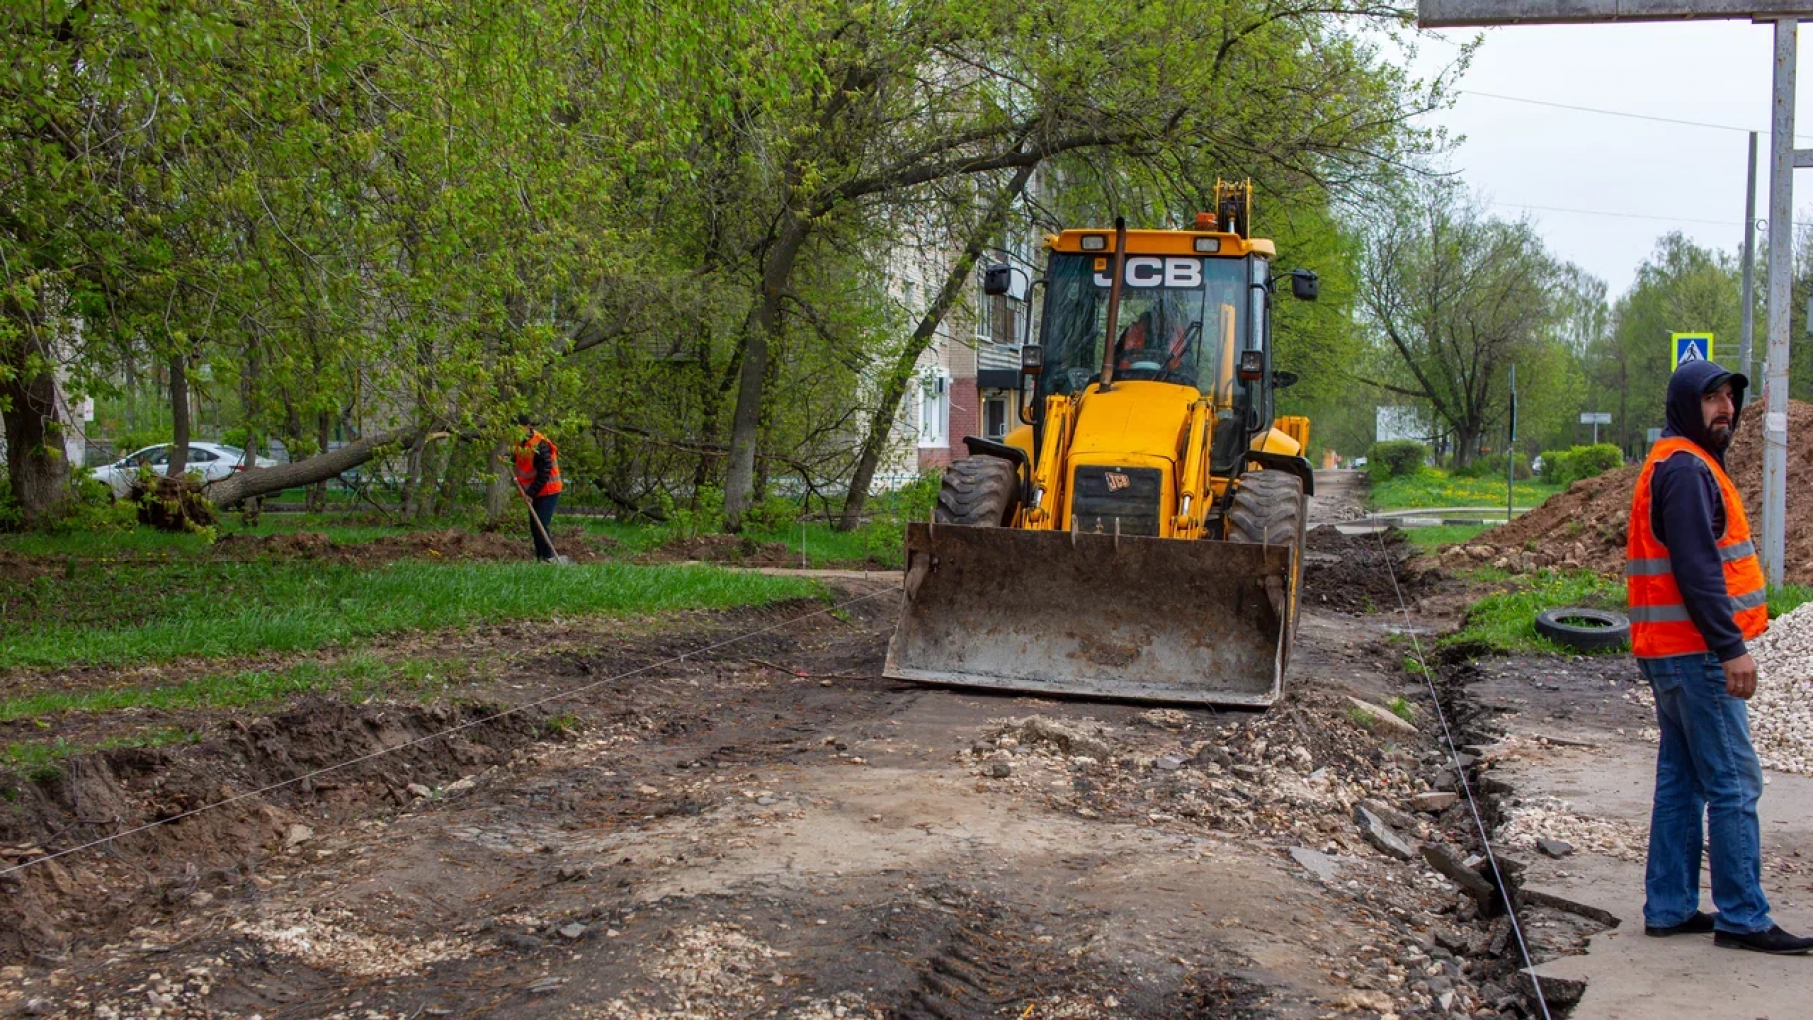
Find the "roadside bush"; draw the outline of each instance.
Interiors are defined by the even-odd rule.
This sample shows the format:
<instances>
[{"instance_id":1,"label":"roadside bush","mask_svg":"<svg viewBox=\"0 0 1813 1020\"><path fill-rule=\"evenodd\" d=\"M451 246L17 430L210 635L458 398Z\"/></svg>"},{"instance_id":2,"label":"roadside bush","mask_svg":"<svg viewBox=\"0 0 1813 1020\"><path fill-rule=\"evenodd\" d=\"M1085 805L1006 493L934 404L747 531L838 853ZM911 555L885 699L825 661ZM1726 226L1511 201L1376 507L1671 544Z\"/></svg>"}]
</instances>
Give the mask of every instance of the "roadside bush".
<instances>
[{"instance_id":1,"label":"roadside bush","mask_svg":"<svg viewBox=\"0 0 1813 1020\"><path fill-rule=\"evenodd\" d=\"M802 514L802 508L800 504L786 497L770 496L749 509L744 516L746 530L762 534L773 534L789 531L796 527Z\"/></svg>"},{"instance_id":2,"label":"roadside bush","mask_svg":"<svg viewBox=\"0 0 1813 1020\"><path fill-rule=\"evenodd\" d=\"M691 505L678 505L666 494L659 495L659 507L667 523L663 541L690 540L705 534L721 532L724 528L724 498L722 490L714 487L706 487L698 490Z\"/></svg>"},{"instance_id":3,"label":"roadside bush","mask_svg":"<svg viewBox=\"0 0 1813 1020\"><path fill-rule=\"evenodd\" d=\"M1464 468L1455 469L1453 473L1456 477L1502 479L1506 471L1506 455L1502 453L1493 453L1476 458L1473 463ZM1512 466L1514 480L1530 480L1533 475L1528 458L1518 454Z\"/></svg>"},{"instance_id":4,"label":"roadside bush","mask_svg":"<svg viewBox=\"0 0 1813 1020\"><path fill-rule=\"evenodd\" d=\"M72 479L70 497L62 506L61 515L45 523L44 531L53 534L133 531L138 525L139 508L134 502L127 500L115 501L110 487L82 471ZM4 501L0 499L0 521L4 521L6 512Z\"/></svg>"},{"instance_id":5,"label":"roadside bush","mask_svg":"<svg viewBox=\"0 0 1813 1020\"><path fill-rule=\"evenodd\" d=\"M1559 485L1566 486L1583 479L1594 477L1621 466L1623 462L1622 454L1617 445L1603 443L1595 445L1577 446L1564 451L1553 451L1544 454L1544 480Z\"/></svg>"},{"instance_id":6,"label":"roadside bush","mask_svg":"<svg viewBox=\"0 0 1813 1020\"><path fill-rule=\"evenodd\" d=\"M1423 468L1428 457L1428 449L1423 444L1412 441L1387 441L1374 443L1368 453L1368 472L1373 481L1381 481L1395 477L1403 477L1416 474Z\"/></svg>"}]
</instances>

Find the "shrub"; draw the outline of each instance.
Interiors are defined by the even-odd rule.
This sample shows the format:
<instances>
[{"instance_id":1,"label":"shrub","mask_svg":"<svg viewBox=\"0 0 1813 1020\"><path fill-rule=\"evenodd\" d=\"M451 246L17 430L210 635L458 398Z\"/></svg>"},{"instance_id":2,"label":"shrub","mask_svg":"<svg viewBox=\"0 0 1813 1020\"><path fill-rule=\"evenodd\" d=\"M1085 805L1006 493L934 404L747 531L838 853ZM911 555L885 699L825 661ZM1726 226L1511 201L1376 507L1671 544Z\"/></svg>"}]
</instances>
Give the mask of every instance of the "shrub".
<instances>
[{"instance_id":1,"label":"shrub","mask_svg":"<svg viewBox=\"0 0 1813 1020\"><path fill-rule=\"evenodd\" d=\"M1368 452L1368 473L1374 481L1382 481L1390 478L1414 475L1423 468L1428 457L1428 449L1422 444L1412 441L1375 442Z\"/></svg>"},{"instance_id":2,"label":"shrub","mask_svg":"<svg viewBox=\"0 0 1813 1020\"><path fill-rule=\"evenodd\" d=\"M797 525L802 514L802 505L786 497L770 496L749 509L744 516L745 529L759 534L774 534L792 530Z\"/></svg>"},{"instance_id":3,"label":"shrub","mask_svg":"<svg viewBox=\"0 0 1813 1020\"><path fill-rule=\"evenodd\" d=\"M1545 453L1543 474L1546 481L1564 486L1583 479L1594 477L1621 466L1624 461L1620 449L1612 444L1602 443L1594 445L1572 447L1568 450Z\"/></svg>"},{"instance_id":4,"label":"shrub","mask_svg":"<svg viewBox=\"0 0 1813 1020\"><path fill-rule=\"evenodd\" d=\"M1506 455L1502 453L1492 453L1477 458L1465 468L1456 469L1453 474L1459 477L1503 479L1506 471ZM1514 480L1527 480L1533 477L1529 459L1519 455L1514 462L1512 469Z\"/></svg>"}]
</instances>

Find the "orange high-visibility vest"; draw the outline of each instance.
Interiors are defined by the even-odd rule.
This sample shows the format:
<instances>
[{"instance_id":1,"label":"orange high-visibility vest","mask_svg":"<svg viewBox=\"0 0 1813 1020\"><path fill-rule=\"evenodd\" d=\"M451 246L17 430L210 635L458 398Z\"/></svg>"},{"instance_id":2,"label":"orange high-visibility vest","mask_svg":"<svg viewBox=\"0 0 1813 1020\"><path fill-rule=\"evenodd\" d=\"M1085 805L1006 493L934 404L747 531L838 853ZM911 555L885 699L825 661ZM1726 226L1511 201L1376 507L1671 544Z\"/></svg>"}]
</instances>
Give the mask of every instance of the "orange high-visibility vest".
<instances>
[{"instance_id":1,"label":"orange high-visibility vest","mask_svg":"<svg viewBox=\"0 0 1813 1020\"><path fill-rule=\"evenodd\" d=\"M559 467L557 446L538 431L534 431L527 439L519 442L514 450L514 471L517 482L531 498L561 493L563 487ZM551 464L547 482L539 491L529 491L535 482L534 453L542 442L549 444Z\"/></svg>"},{"instance_id":2,"label":"orange high-visibility vest","mask_svg":"<svg viewBox=\"0 0 1813 1020\"><path fill-rule=\"evenodd\" d=\"M1628 529L1626 574L1633 654L1640 658L1659 658L1708 652L1708 645L1689 617L1674 577L1667 547L1654 534L1651 515L1652 501L1651 481L1656 467L1675 453L1690 452L1708 466L1716 479L1725 508L1726 528L1716 543L1721 557L1726 588L1736 623L1747 641L1763 634L1768 624L1766 581L1759 563L1740 494L1721 465L1697 444L1683 437L1665 437L1653 445L1637 481Z\"/></svg>"}]
</instances>

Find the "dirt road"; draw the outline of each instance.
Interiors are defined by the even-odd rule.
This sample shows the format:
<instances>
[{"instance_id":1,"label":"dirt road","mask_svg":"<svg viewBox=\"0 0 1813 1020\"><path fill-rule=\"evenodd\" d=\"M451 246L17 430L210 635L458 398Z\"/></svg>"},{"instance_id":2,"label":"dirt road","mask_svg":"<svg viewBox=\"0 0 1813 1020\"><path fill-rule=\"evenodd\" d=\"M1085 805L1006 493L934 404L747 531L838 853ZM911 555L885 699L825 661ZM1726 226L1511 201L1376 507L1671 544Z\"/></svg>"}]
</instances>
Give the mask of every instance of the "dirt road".
<instances>
[{"instance_id":1,"label":"dirt road","mask_svg":"<svg viewBox=\"0 0 1813 1020\"><path fill-rule=\"evenodd\" d=\"M898 591L894 584L838 578L836 610L810 604L704 617L652 634L513 630L487 679L435 704L307 702L268 717L222 718L198 747L112 751L76 761L64 777L19 789L0 832L0 867L383 749L391 753L1 878L0 1010L82 1017L1007 1017L1425 1017L1518 1015L1502 919L1489 920L1419 862L1398 859L1391 838L1469 844L1462 810L1412 812L1410 798L1439 782L1440 761L1385 616L1308 611L1282 704L1261 715L996 696L896 684L878 677ZM1423 731L1355 709L1350 695L1379 705L1400 694ZM1354 819L1362 800L1386 818L1370 841ZM498 707L543 700L532 709L486 722ZM699 654L697 650L763 627L767 632Z\"/></svg>"}]
</instances>

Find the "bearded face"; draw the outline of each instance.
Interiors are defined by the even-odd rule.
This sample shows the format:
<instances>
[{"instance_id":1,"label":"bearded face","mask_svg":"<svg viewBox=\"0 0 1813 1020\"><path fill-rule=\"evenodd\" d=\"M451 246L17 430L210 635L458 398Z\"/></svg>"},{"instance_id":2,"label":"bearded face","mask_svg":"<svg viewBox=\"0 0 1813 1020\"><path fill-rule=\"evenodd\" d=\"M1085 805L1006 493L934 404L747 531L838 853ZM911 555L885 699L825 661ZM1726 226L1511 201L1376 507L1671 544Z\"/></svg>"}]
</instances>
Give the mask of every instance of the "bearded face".
<instances>
[{"instance_id":1,"label":"bearded face","mask_svg":"<svg viewBox=\"0 0 1813 1020\"><path fill-rule=\"evenodd\" d=\"M1735 407L1731 383L1725 383L1702 397L1702 408L1707 435L1715 452L1723 452L1729 445L1733 436L1735 421Z\"/></svg>"}]
</instances>

